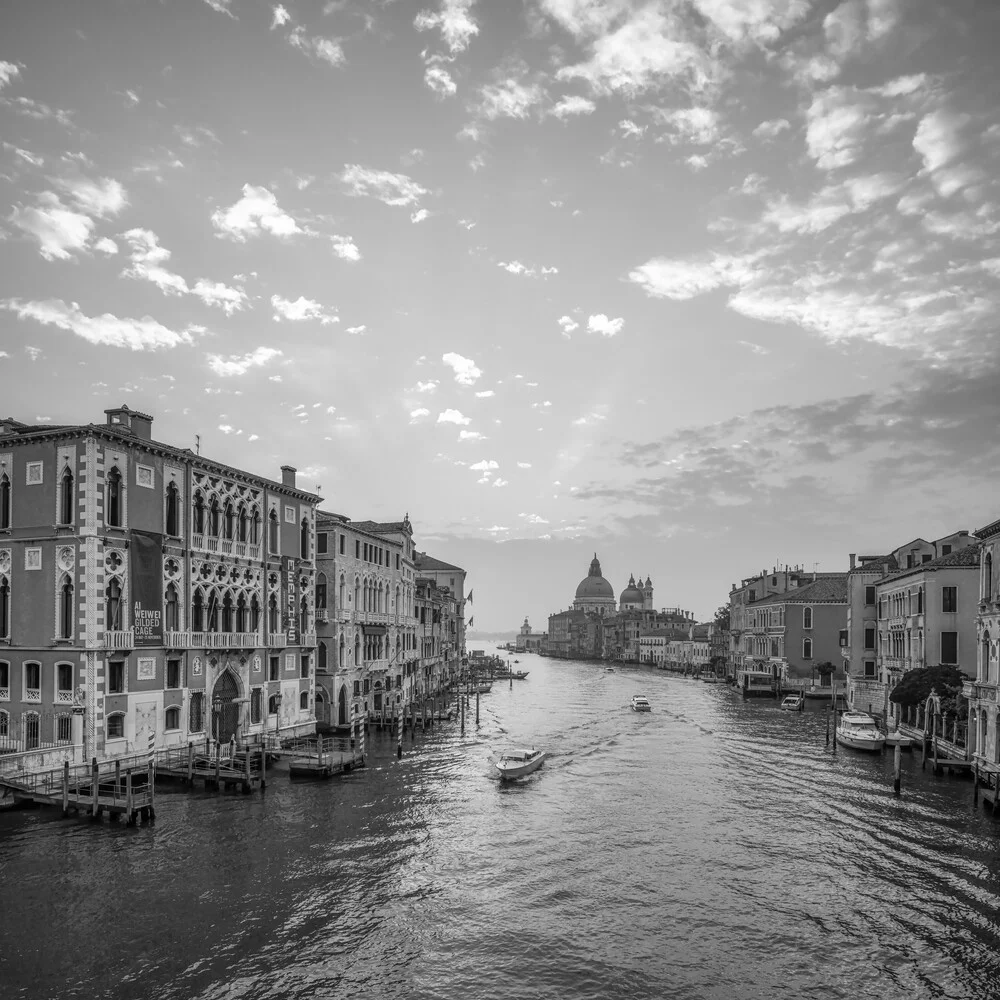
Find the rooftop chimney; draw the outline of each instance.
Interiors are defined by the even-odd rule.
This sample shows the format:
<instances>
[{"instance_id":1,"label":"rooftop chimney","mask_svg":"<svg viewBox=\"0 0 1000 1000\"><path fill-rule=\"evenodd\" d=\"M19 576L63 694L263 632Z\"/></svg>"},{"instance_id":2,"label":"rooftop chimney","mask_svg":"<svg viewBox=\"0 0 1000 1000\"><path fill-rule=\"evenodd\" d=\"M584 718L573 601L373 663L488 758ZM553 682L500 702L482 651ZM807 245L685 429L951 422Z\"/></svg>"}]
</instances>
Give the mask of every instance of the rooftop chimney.
<instances>
[{"instance_id":1,"label":"rooftop chimney","mask_svg":"<svg viewBox=\"0 0 1000 1000\"><path fill-rule=\"evenodd\" d=\"M292 489L296 488L296 468L288 465L281 466L282 480L282 485Z\"/></svg>"},{"instance_id":2,"label":"rooftop chimney","mask_svg":"<svg viewBox=\"0 0 1000 1000\"><path fill-rule=\"evenodd\" d=\"M854 553L849 554L850 564L850 570L854 570L856 566L856 554Z\"/></svg>"}]
</instances>

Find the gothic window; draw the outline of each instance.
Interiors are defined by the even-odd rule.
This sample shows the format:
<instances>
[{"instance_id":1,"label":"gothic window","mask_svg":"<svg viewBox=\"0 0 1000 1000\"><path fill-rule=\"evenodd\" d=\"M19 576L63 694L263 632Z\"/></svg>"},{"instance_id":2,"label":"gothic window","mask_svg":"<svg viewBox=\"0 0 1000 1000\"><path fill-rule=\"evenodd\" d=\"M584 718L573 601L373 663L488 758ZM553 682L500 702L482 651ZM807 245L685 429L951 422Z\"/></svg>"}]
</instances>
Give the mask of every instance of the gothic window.
<instances>
[{"instance_id":1,"label":"gothic window","mask_svg":"<svg viewBox=\"0 0 1000 1000\"><path fill-rule=\"evenodd\" d=\"M234 610L233 601L231 593L227 591L222 603L222 631L228 633L234 631Z\"/></svg>"},{"instance_id":2,"label":"gothic window","mask_svg":"<svg viewBox=\"0 0 1000 1000\"><path fill-rule=\"evenodd\" d=\"M221 509L217 498L213 496L210 503L209 512L209 524L208 533L212 536L218 538L220 534L221 520Z\"/></svg>"},{"instance_id":3,"label":"gothic window","mask_svg":"<svg viewBox=\"0 0 1000 1000\"><path fill-rule=\"evenodd\" d=\"M179 527L179 496L177 486L172 480L168 485L166 491L166 513L165 524L166 534L173 536L178 536L180 532Z\"/></svg>"},{"instance_id":4,"label":"gothic window","mask_svg":"<svg viewBox=\"0 0 1000 1000\"><path fill-rule=\"evenodd\" d=\"M361 587L360 580L356 577L354 588L354 606L355 610L360 610L360 601Z\"/></svg>"},{"instance_id":5,"label":"gothic window","mask_svg":"<svg viewBox=\"0 0 1000 1000\"><path fill-rule=\"evenodd\" d=\"M992 564L992 553L988 552L985 557L984 564L983 598L988 601L992 600L993 587L992 574L993 565ZM4 526L0 523L0 527Z\"/></svg>"},{"instance_id":6,"label":"gothic window","mask_svg":"<svg viewBox=\"0 0 1000 1000\"><path fill-rule=\"evenodd\" d=\"M59 523L63 525L74 524L74 478L70 469L66 467L60 481L61 494L60 499L60 506Z\"/></svg>"},{"instance_id":7,"label":"gothic window","mask_svg":"<svg viewBox=\"0 0 1000 1000\"><path fill-rule=\"evenodd\" d=\"M8 476L5 473L0 476L0 529L9 529L11 526L11 484Z\"/></svg>"},{"instance_id":8,"label":"gothic window","mask_svg":"<svg viewBox=\"0 0 1000 1000\"><path fill-rule=\"evenodd\" d=\"M194 594L192 599L191 622L191 630L200 632L204 630L204 598L201 590L197 589Z\"/></svg>"},{"instance_id":9,"label":"gothic window","mask_svg":"<svg viewBox=\"0 0 1000 1000\"><path fill-rule=\"evenodd\" d=\"M258 544L260 540L260 511L254 510L250 526L250 542L253 544Z\"/></svg>"},{"instance_id":10,"label":"gothic window","mask_svg":"<svg viewBox=\"0 0 1000 1000\"><path fill-rule=\"evenodd\" d=\"M354 650L354 663L356 667L361 664L361 643L360 636L356 636Z\"/></svg>"},{"instance_id":11,"label":"gothic window","mask_svg":"<svg viewBox=\"0 0 1000 1000\"><path fill-rule=\"evenodd\" d=\"M327 669L327 647L324 641L320 641L318 646L317 655L317 672L325 672Z\"/></svg>"},{"instance_id":12,"label":"gothic window","mask_svg":"<svg viewBox=\"0 0 1000 1000\"><path fill-rule=\"evenodd\" d=\"M106 604L105 613L106 629L113 631L123 630L123 614L122 591L120 583L116 579L112 578L105 589L105 596Z\"/></svg>"},{"instance_id":13,"label":"gothic window","mask_svg":"<svg viewBox=\"0 0 1000 1000\"><path fill-rule=\"evenodd\" d=\"M345 650L345 638L342 633L339 640L338 667L342 670L344 666Z\"/></svg>"},{"instance_id":14,"label":"gothic window","mask_svg":"<svg viewBox=\"0 0 1000 1000\"><path fill-rule=\"evenodd\" d=\"M308 613L308 603L307 598L303 597L300 604L300 624L299 622L300 634L308 631L309 618Z\"/></svg>"},{"instance_id":15,"label":"gothic window","mask_svg":"<svg viewBox=\"0 0 1000 1000\"><path fill-rule=\"evenodd\" d=\"M238 540L245 543L248 539L248 528L249 522L245 505L241 504L239 508L238 521Z\"/></svg>"},{"instance_id":16,"label":"gothic window","mask_svg":"<svg viewBox=\"0 0 1000 1000\"><path fill-rule=\"evenodd\" d=\"M235 536L235 529L236 517L234 508L232 502L227 500L225 508L224 519L224 538L232 540Z\"/></svg>"},{"instance_id":17,"label":"gothic window","mask_svg":"<svg viewBox=\"0 0 1000 1000\"><path fill-rule=\"evenodd\" d=\"M343 574L339 578L338 595L338 609L343 610L345 606L345 578Z\"/></svg>"},{"instance_id":18,"label":"gothic window","mask_svg":"<svg viewBox=\"0 0 1000 1000\"><path fill-rule=\"evenodd\" d=\"M72 638L74 631L74 589L73 584L69 576L65 575L60 589L59 604L59 637L65 639Z\"/></svg>"},{"instance_id":19,"label":"gothic window","mask_svg":"<svg viewBox=\"0 0 1000 1000\"><path fill-rule=\"evenodd\" d=\"M200 490L195 492L193 500L193 512L194 518L193 531L200 534L205 532L205 505L203 496Z\"/></svg>"},{"instance_id":20,"label":"gothic window","mask_svg":"<svg viewBox=\"0 0 1000 1000\"><path fill-rule=\"evenodd\" d=\"M316 610L325 610L327 606L327 584L325 574L321 573L317 579L315 590Z\"/></svg>"},{"instance_id":21,"label":"gothic window","mask_svg":"<svg viewBox=\"0 0 1000 1000\"><path fill-rule=\"evenodd\" d=\"M257 632L259 628L260 618L261 612L259 600L256 596L253 596L251 600L250 612L251 614L251 630Z\"/></svg>"},{"instance_id":22,"label":"gothic window","mask_svg":"<svg viewBox=\"0 0 1000 1000\"><path fill-rule=\"evenodd\" d=\"M237 601L236 608L236 631L243 632L248 631L248 609L246 599L244 595L240 594Z\"/></svg>"},{"instance_id":23,"label":"gothic window","mask_svg":"<svg viewBox=\"0 0 1000 1000\"><path fill-rule=\"evenodd\" d=\"M210 590L207 609L207 619L206 630L210 632L219 632L219 604L217 592L213 590Z\"/></svg>"},{"instance_id":24,"label":"gothic window","mask_svg":"<svg viewBox=\"0 0 1000 1000\"><path fill-rule=\"evenodd\" d=\"M309 559L310 555L310 534L308 518L303 518L301 523L300 534L300 557L303 559Z\"/></svg>"},{"instance_id":25,"label":"gothic window","mask_svg":"<svg viewBox=\"0 0 1000 1000\"><path fill-rule=\"evenodd\" d=\"M269 533L269 552L272 554L278 554L279 550L279 524L277 512L273 509L269 513L268 521Z\"/></svg>"},{"instance_id":26,"label":"gothic window","mask_svg":"<svg viewBox=\"0 0 1000 1000\"><path fill-rule=\"evenodd\" d=\"M169 584L166 589L165 594L165 610L164 623L166 631L177 631L179 627L179 605L177 592L174 584Z\"/></svg>"},{"instance_id":27,"label":"gothic window","mask_svg":"<svg viewBox=\"0 0 1000 1000\"><path fill-rule=\"evenodd\" d=\"M278 633L280 629L280 623L278 603L276 596L272 594L269 599L268 604L268 631L273 634Z\"/></svg>"},{"instance_id":28,"label":"gothic window","mask_svg":"<svg viewBox=\"0 0 1000 1000\"><path fill-rule=\"evenodd\" d=\"M10 586L7 576L0 576L0 638L10 638Z\"/></svg>"},{"instance_id":29,"label":"gothic window","mask_svg":"<svg viewBox=\"0 0 1000 1000\"><path fill-rule=\"evenodd\" d=\"M108 474L107 481L106 522L107 526L122 527L123 521L124 487L121 475L117 467L113 467Z\"/></svg>"}]
</instances>

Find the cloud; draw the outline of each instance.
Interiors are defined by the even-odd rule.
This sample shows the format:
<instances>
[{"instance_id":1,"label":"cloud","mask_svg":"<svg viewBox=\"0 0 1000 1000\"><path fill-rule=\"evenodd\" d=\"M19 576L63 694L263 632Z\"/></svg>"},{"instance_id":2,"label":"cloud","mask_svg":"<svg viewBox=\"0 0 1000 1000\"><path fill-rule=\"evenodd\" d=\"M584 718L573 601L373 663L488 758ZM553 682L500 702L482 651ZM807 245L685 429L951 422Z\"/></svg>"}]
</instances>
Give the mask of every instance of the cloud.
<instances>
[{"instance_id":1,"label":"cloud","mask_svg":"<svg viewBox=\"0 0 1000 1000\"><path fill-rule=\"evenodd\" d=\"M430 412L427 408L417 408L410 411L410 423L414 423L423 417L429 416Z\"/></svg>"},{"instance_id":2,"label":"cloud","mask_svg":"<svg viewBox=\"0 0 1000 1000\"><path fill-rule=\"evenodd\" d=\"M94 219L63 204L58 196L52 192L40 192L35 206L15 206L8 220L15 226L38 240L41 256L48 260L68 259L72 252L86 248L94 225Z\"/></svg>"},{"instance_id":3,"label":"cloud","mask_svg":"<svg viewBox=\"0 0 1000 1000\"><path fill-rule=\"evenodd\" d=\"M111 239L107 237L103 237L94 243L94 249L102 252L110 256L119 253L118 245Z\"/></svg>"},{"instance_id":4,"label":"cloud","mask_svg":"<svg viewBox=\"0 0 1000 1000\"><path fill-rule=\"evenodd\" d=\"M343 236L335 235L331 237L332 246L335 255L342 259L354 262L359 261L362 256L359 249L349 236Z\"/></svg>"},{"instance_id":5,"label":"cloud","mask_svg":"<svg viewBox=\"0 0 1000 1000\"><path fill-rule=\"evenodd\" d=\"M494 488L500 488L504 487L508 485L508 480L498 477L492 484Z\"/></svg>"},{"instance_id":6,"label":"cloud","mask_svg":"<svg viewBox=\"0 0 1000 1000\"><path fill-rule=\"evenodd\" d=\"M293 301L274 294L270 300L274 313L272 318L276 321L286 320L295 322L309 320L319 320L323 326L341 322L335 313L328 312L319 302L301 296Z\"/></svg>"},{"instance_id":7,"label":"cloud","mask_svg":"<svg viewBox=\"0 0 1000 1000\"><path fill-rule=\"evenodd\" d=\"M471 441L484 440L486 439L485 435L475 431L471 431L461 430L459 436L459 441Z\"/></svg>"},{"instance_id":8,"label":"cloud","mask_svg":"<svg viewBox=\"0 0 1000 1000\"><path fill-rule=\"evenodd\" d=\"M271 30L285 25L290 19L290 15L287 9L283 5L279 4L273 7L273 17L271 25Z\"/></svg>"},{"instance_id":9,"label":"cloud","mask_svg":"<svg viewBox=\"0 0 1000 1000\"><path fill-rule=\"evenodd\" d=\"M488 398L494 396L495 394L494 390L485 390L483 391L478 391L475 393L476 397L481 398Z\"/></svg>"},{"instance_id":10,"label":"cloud","mask_svg":"<svg viewBox=\"0 0 1000 1000\"><path fill-rule=\"evenodd\" d=\"M527 69L521 64L517 64L510 73L497 72L497 82L485 84L480 88L478 104L476 110L478 115L489 120L504 118L525 119L532 108L541 103L545 96L545 90L537 83L525 83L522 78Z\"/></svg>"},{"instance_id":11,"label":"cloud","mask_svg":"<svg viewBox=\"0 0 1000 1000\"><path fill-rule=\"evenodd\" d=\"M281 350L261 346L248 354L224 357L215 353L207 356L209 366L216 375L223 377L241 376L245 374L252 368L265 366L273 359L284 354Z\"/></svg>"},{"instance_id":12,"label":"cloud","mask_svg":"<svg viewBox=\"0 0 1000 1000\"><path fill-rule=\"evenodd\" d=\"M413 205L424 195L428 193L426 189L404 174L366 168L356 164L347 164L341 175L341 179L348 188L348 193L353 196L364 196L373 197L389 206L406 206Z\"/></svg>"},{"instance_id":13,"label":"cloud","mask_svg":"<svg viewBox=\"0 0 1000 1000\"><path fill-rule=\"evenodd\" d=\"M0 60L0 91L14 79L20 75L20 67L16 64L6 61Z\"/></svg>"},{"instance_id":14,"label":"cloud","mask_svg":"<svg viewBox=\"0 0 1000 1000\"><path fill-rule=\"evenodd\" d=\"M752 135L766 140L774 138L782 132L790 129L790 124L787 119L781 118L763 121L756 126L752 131Z\"/></svg>"},{"instance_id":15,"label":"cloud","mask_svg":"<svg viewBox=\"0 0 1000 1000\"><path fill-rule=\"evenodd\" d=\"M751 261L747 258L715 254L711 256L688 261L654 258L630 272L627 279L643 288L648 296L680 300L688 299L724 285L739 284L749 280L753 273Z\"/></svg>"},{"instance_id":16,"label":"cloud","mask_svg":"<svg viewBox=\"0 0 1000 1000\"><path fill-rule=\"evenodd\" d=\"M524 512L518 514L518 516L524 519L528 524L547 524L551 522L537 514L531 513L522 513Z\"/></svg>"},{"instance_id":17,"label":"cloud","mask_svg":"<svg viewBox=\"0 0 1000 1000\"><path fill-rule=\"evenodd\" d=\"M96 182L83 178L61 179L56 182L78 207L83 212L91 216L104 217L108 215L116 215L129 203L123 186L116 180L103 178Z\"/></svg>"},{"instance_id":18,"label":"cloud","mask_svg":"<svg viewBox=\"0 0 1000 1000\"><path fill-rule=\"evenodd\" d=\"M505 262L498 262L498 266L510 273L516 275L523 275L527 277L545 276L558 273L558 268L553 266L543 266L539 269L526 266L518 260L512 260Z\"/></svg>"},{"instance_id":19,"label":"cloud","mask_svg":"<svg viewBox=\"0 0 1000 1000\"><path fill-rule=\"evenodd\" d=\"M691 107L657 114L658 119L671 131L664 137L674 144L682 142L705 145L716 142L720 136L720 122L716 112L707 107Z\"/></svg>"},{"instance_id":20,"label":"cloud","mask_svg":"<svg viewBox=\"0 0 1000 1000\"><path fill-rule=\"evenodd\" d=\"M485 472L498 469L500 464L493 460L482 460L469 466L470 470Z\"/></svg>"},{"instance_id":21,"label":"cloud","mask_svg":"<svg viewBox=\"0 0 1000 1000\"><path fill-rule=\"evenodd\" d=\"M623 136L630 137L641 138L646 132L647 126L640 126L629 119L623 119L618 124L619 129L621 129Z\"/></svg>"},{"instance_id":22,"label":"cloud","mask_svg":"<svg viewBox=\"0 0 1000 1000\"><path fill-rule=\"evenodd\" d=\"M58 108L54 109L42 102L22 96L11 98L0 98L0 103L12 108L17 114L37 120L51 120L68 129L73 126L72 113Z\"/></svg>"},{"instance_id":23,"label":"cloud","mask_svg":"<svg viewBox=\"0 0 1000 1000\"><path fill-rule=\"evenodd\" d=\"M203 0L210 8L218 13L226 15L233 19L236 19L229 7L231 0Z\"/></svg>"},{"instance_id":24,"label":"cloud","mask_svg":"<svg viewBox=\"0 0 1000 1000\"><path fill-rule=\"evenodd\" d=\"M345 332L352 335L360 335L366 332L367 328L365 324L355 326L347 327Z\"/></svg>"},{"instance_id":25,"label":"cloud","mask_svg":"<svg viewBox=\"0 0 1000 1000\"><path fill-rule=\"evenodd\" d=\"M483 373L472 360L454 352L450 352L442 355L442 361L453 369L455 381L460 384L472 386L480 377Z\"/></svg>"},{"instance_id":26,"label":"cloud","mask_svg":"<svg viewBox=\"0 0 1000 1000\"><path fill-rule=\"evenodd\" d=\"M308 36L302 26L295 26L286 37L290 45L306 54L335 67L339 67L345 63L345 57L339 41L316 36Z\"/></svg>"},{"instance_id":27,"label":"cloud","mask_svg":"<svg viewBox=\"0 0 1000 1000\"><path fill-rule=\"evenodd\" d=\"M44 325L51 325L74 334L93 344L127 348L135 351L154 350L193 343L195 333L202 332L200 328L190 327L182 331L171 330L146 315L140 319L121 318L109 313L94 317L85 316L76 302L68 304L60 299L23 302L17 299L0 300L0 306L15 313L19 319L32 319Z\"/></svg>"},{"instance_id":28,"label":"cloud","mask_svg":"<svg viewBox=\"0 0 1000 1000\"><path fill-rule=\"evenodd\" d=\"M414 27L421 32L436 28L440 30L443 39L453 55L464 51L470 43L472 38L479 33L479 27L469 14L476 0L441 0L439 11L435 12L425 10L418 13L414 21Z\"/></svg>"},{"instance_id":29,"label":"cloud","mask_svg":"<svg viewBox=\"0 0 1000 1000\"><path fill-rule=\"evenodd\" d=\"M516 464L518 468L525 469L532 467L531 463L518 461Z\"/></svg>"},{"instance_id":30,"label":"cloud","mask_svg":"<svg viewBox=\"0 0 1000 1000\"><path fill-rule=\"evenodd\" d=\"M416 392L425 393L434 392L439 384L436 380L429 380L425 381L417 381L415 388Z\"/></svg>"},{"instance_id":31,"label":"cloud","mask_svg":"<svg viewBox=\"0 0 1000 1000\"><path fill-rule=\"evenodd\" d=\"M467 425L471 422L470 418L466 417L459 411L455 409L448 409L439 413L437 419L436 423L449 423L461 425Z\"/></svg>"},{"instance_id":32,"label":"cloud","mask_svg":"<svg viewBox=\"0 0 1000 1000\"><path fill-rule=\"evenodd\" d=\"M579 328L579 323L571 317L567 315L563 315L557 321L564 337L568 339L573 331Z\"/></svg>"},{"instance_id":33,"label":"cloud","mask_svg":"<svg viewBox=\"0 0 1000 1000\"><path fill-rule=\"evenodd\" d=\"M549 114L561 120L565 120L570 117L574 117L593 113L596 108L595 102L587 98L576 95L569 95L562 98L550 109Z\"/></svg>"},{"instance_id":34,"label":"cloud","mask_svg":"<svg viewBox=\"0 0 1000 1000\"><path fill-rule=\"evenodd\" d=\"M423 208L410 214L411 222L415 224L423 221L431 215L428 210Z\"/></svg>"},{"instance_id":35,"label":"cloud","mask_svg":"<svg viewBox=\"0 0 1000 1000\"><path fill-rule=\"evenodd\" d=\"M618 334L622 330L624 323L624 318L609 319L605 314L596 314L589 316L587 328L588 332L601 334L606 337L612 337Z\"/></svg>"},{"instance_id":36,"label":"cloud","mask_svg":"<svg viewBox=\"0 0 1000 1000\"><path fill-rule=\"evenodd\" d=\"M446 67L446 57L432 55L426 58L425 63L424 81L428 88L440 97L447 97L454 96L457 92L457 85L452 75Z\"/></svg>"},{"instance_id":37,"label":"cloud","mask_svg":"<svg viewBox=\"0 0 1000 1000\"><path fill-rule=\"evenodd\" d=\"M241 199L225 210L217 210L212 216L212 223L219 231L219 236L225 236L243 243L250 237L265 233L281 238L304 234L303 230L293 218L282 211L278 206L276 196L266 188L244 184Z\"/></svg>"}]
</instances>

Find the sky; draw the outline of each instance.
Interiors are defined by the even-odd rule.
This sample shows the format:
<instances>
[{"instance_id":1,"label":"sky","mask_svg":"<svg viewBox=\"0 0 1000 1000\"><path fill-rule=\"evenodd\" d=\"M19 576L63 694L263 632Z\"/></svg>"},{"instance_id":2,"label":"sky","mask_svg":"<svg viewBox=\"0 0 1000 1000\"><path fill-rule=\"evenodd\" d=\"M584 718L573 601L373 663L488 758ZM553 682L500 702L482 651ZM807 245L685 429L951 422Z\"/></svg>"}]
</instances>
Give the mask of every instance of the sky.
<instances>
[{"instance_id":1,"label":"sky","mask_svg":"<svg viewBox=\"0 0 1000 1000\"><path fill-rule=\"evenodd\" d=\"M360 520L412 518L417 547L467 569L475 628L500 632L568 607L595 551L617 593L633 574L652 577L655 603L709 618L736 580L776 564L846 570L849 552L885 552L916 536L932 539L1000 518L996 473L1000 448L1000 82L995 60L1000 5L989 0L335 0L276 4L247 0L8 0L0 10L0 359L5 415L28 422L89 423L120 402L154 415L153 438L202 454L275 479L286 462L332 511Z\"/></svg>"}]
</instances>

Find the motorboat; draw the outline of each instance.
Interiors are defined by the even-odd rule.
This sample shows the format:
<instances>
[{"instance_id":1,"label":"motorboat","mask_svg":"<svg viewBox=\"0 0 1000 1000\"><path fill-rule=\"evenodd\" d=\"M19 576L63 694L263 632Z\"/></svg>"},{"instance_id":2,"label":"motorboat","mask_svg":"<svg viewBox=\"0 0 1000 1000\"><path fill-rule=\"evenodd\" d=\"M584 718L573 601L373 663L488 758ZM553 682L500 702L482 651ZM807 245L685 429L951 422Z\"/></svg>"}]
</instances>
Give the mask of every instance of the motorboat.
<instances>
[{"instance_id":1,"label":"motorboat","mask_svg":"<svg viewBox=\"0 0 1000 1000\"><path fill-rule=\"evenodd\" d=\"M513 660L514 664L519 664L519 659L515 659Z\"/></svg>"},{"instance_id":2,"label":"motorboat","mask_svg":"<svg viewBox=\"0 0 1000 1000\"><path fill-rule=\"evenodd\" d=\"M475 685L472 693L483 694L490 693L492 685L491 683L480 683Z\"/></svg>"},{"instance_id":3,"label":"motorboat","mask_svg":"<svg viewBox=\"0 0 1000 1000\"><path fill-rule=\"evenodd\" d=\"M901 733L897 730L885 734L885 746L892 747L898 746L902 749L911 749L914 744L913 739Z\"/></svg>"},{"instance_id":4,"label":"motorboat","mask_svg":"<svg viewBox=\"0 0 1000 1000\"><path fill-rule=\"evenodd\" d=\"M543 762L546 755L545 751L533 749L532 750L519 749L507 751L494 763L501 780L508 780L521 777L531 773L539 768Z\"/></svg>"},{"instance_id":5,"label":"motorboat","mask_svg":"<svg viewBox=\"0 0 1000 1000\"><path fill-rule=\"evenodd\" d=\"M801 694L790 694L785 697L781 703L780 708L785 711L802 711L804 700Z\"/></svg>"},{"instance_id":6,"label":"motorboat","mask_svg":"<svg viewBox=\"0 0 1000 1000\"><path fill-rule=\"evenodd\" d=\"M874 719L866 713L851 711L846 711L841 717L836 730L836 740L842 745L855 749L873 751L881 751L885 744L885 737L877 727Z\"/></svg>"},{"instance_id":7,"label":"motorboat","mask_svg":"<svg viewBox=\"0 0 1000 1000\"><path fill-rule=\"evenodd\" d=\"M605 672L611 673L616 672L614 668L609 666L605 668Z\"/></svg>"},{"instance_id":8,"label":"motorboat","mask_svg":"<svg viewBox=\"0 0 1000 1000\"><path fill-rule=\"evenodd\" d=\"M517 680L525 679L528 675L529 671L512 671L508 676L513 679L519 679Z\"/></svg>"},{"instance_id":9,"label":"motorboat","mask_svg":"<svg viewBox=\"0 0 1000 1000\"><path fill-rule=\"evenodd\" d=\"M633 712L651 712L651 705L649 701L645 696L639 695L632 696L630 708Z\"/></svg>"}]
</instances>

